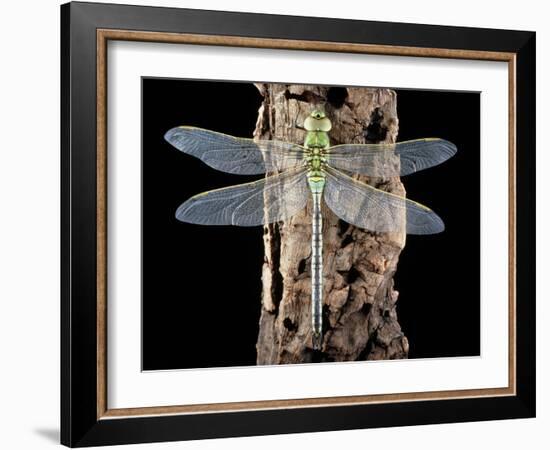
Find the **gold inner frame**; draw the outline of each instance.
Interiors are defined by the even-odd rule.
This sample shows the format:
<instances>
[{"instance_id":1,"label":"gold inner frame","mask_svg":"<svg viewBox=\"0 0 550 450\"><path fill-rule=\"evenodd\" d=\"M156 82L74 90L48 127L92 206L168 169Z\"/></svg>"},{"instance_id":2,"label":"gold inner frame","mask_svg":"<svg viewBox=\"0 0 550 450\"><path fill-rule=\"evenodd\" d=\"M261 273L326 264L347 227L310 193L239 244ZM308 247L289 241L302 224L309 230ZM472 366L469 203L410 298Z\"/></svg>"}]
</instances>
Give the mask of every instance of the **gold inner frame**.
<instances>
[{"instance_id":1,"label":"gold inner frame","mask_svg":"<svg viewBox=\"0 0 550 450\"><path fill-rule=\"evenodd\" d=\"M97 29L97 36L97 235L97 419L111 419L119 417L179 414L213 413L237 411L350 405L409 401L438 400L483 397L512 396L516 394L516 174L515 166L516 150L515 136L516 124L516 53L446 49L314 41L304 41L227 36L151 32L108 29ZM509 180L509 227L508 236L509 258L509 323L508 387L494 388L348 396L201 404L197 405L180 405L109 409L107 402L107 231L107 56L107 44L108 40L115 40L168 43L298 50L393 55L391 56L405 56L499 61L508 63L509 129L508 172Z\"/></svg>"}]
</instances>

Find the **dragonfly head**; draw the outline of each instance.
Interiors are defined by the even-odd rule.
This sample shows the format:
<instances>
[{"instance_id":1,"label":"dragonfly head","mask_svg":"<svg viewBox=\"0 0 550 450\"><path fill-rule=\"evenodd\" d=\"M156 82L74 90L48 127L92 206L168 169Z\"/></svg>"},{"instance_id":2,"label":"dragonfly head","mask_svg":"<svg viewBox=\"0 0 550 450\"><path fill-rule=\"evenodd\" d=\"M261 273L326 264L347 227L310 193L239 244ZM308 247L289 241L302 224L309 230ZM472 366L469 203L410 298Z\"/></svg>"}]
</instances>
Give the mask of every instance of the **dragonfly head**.
<instances>
[{"instance_id":1,"label":"dragonfly head","mask_svg":"<svg viewBox=\"0 0 550 450\"><path fill-rule=\"evenodd\" d=\"M330 131L331 127L331 121L326 116L324 111L316 109L312 111L310 115L308 116L304 122L304 128L308 131L321 131L326 132Z\"/></svg>"}]
</instances>

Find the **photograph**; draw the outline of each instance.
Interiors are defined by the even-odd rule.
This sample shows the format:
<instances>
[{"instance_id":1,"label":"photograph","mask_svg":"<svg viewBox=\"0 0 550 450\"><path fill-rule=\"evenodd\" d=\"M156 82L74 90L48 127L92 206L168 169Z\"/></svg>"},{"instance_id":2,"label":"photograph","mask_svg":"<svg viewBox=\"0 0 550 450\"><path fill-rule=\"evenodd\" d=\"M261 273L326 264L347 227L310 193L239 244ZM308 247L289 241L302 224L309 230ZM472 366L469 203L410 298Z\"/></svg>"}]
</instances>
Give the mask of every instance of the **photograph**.
<instances>
[{"instance_id":1,"label":"photograph","mask_svg":"<svg viewBox=\"0 0 550 450\"><path fill-rule=\"evenodd\" d=\"M246 81L220 81L142 77L142 370L152 370L430 358L479 357L480 351L480 92L400 89L392 87L325 86Z\"/></svg>"}]
</instances>

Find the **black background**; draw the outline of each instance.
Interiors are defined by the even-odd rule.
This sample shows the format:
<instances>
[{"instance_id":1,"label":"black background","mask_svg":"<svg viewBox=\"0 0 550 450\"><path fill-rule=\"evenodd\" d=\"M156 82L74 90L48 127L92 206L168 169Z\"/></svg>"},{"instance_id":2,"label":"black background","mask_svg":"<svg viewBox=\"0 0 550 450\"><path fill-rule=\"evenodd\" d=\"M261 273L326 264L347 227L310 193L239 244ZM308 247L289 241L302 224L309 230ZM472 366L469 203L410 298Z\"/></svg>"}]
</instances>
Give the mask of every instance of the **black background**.
<instances>
[{"instance_id":1,"label":"black background","mask_svg":"<svg viewBox=\"0 0 550 450\"><path fill-rule=\"evenodd\" d=\"M142 350L144 370L255 365L255 348L260 310L261 274L263 247L261 227L200 226L178 222L173 215L180 203L198 192L260 178L237 176L215 171L197 159L179 152L163 139L164 132L176 125L191 125L239 136L252 136L261 97L252 83L236 83L144 78L142 91L143 173L142 197L143 205L142 233L143 317ZM446 225L445 233L428 236L408 236L406 247L401 254L394 286L400 293L398 304L399 321L410 343L410 358L450 357L480 355L479 250L479 93L398 90L399 141L423 137L442 137L458 145L458 154L442 165L403 178L408 196L430 207L442 217Z\"/></svg>"}]
</instances>

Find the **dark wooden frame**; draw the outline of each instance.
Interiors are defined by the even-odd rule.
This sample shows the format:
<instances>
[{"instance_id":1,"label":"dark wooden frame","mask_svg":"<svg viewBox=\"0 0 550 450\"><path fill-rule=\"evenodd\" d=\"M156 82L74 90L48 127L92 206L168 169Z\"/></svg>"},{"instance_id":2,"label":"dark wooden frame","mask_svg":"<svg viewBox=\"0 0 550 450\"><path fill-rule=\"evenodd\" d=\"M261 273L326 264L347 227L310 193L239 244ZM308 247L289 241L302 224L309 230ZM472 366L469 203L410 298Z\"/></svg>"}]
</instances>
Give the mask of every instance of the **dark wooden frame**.
<instances>
[{"instance_id":1,"label":"dark wooden frame","mask_svg":"<svg viewBox=\"0 0 550 450\"><path fill-rule=\"evenodd\" d=\"M62 277L61 282L61 443L70 446L84 446L331 430L528 417L535 416L535 43L535 33L529 32L374 22L85 3L71 3L61 6L61 120ZM401 394L204 405L200 407L181 405L159 408L109 409L106 400L106 316L105 285L106 263L105 187L106 171L106 43L109 39L189 43L251 47L350 52L507 61L510 73L509 150L510 211L509 224L510 279L509 294L510 317L509 387L498 389Z\"/></svg>"}]
</instances>

